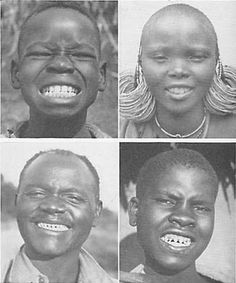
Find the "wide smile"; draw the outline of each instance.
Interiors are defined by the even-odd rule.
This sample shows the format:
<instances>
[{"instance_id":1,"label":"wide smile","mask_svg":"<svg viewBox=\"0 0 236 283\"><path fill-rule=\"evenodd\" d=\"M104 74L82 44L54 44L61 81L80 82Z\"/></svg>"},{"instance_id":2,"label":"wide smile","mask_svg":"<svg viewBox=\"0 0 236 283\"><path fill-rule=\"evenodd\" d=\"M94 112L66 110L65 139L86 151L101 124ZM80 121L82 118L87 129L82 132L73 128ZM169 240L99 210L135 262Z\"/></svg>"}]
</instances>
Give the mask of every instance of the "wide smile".
<instances>
[{"instance_id":1,"label":"wide smile","mask_svg":"<svg viewBox=\"0 0 236 283\"><path fill-rule=\"evenodd\" d=\"M171 87L164 89L166 90L166 94L171 98L175 100L183 100L187 98L192 94L193 88L189 87Z\"/></svg>"},{"instance_id":2,"label":"wide smile","mask_svg":"<svg viewBox=\"0 0 236 283\"><path fill-rule=\"evenodd\" d=\"M69 230L70 229L67 225L61 224L51 223L39 222L35 224L38 226L36 227L40 227L38 228L49 231L58 232L65 232Z\"/></svg>"},{"instance_id":3,"label":"wide smile","mask_svg":"<svg viewBox=\"0 0 236 283\"><path fill-rule=\"evenodd\" d=\"M193 239L191 237L185 236L169 233L167 233L160 238L162 243L164 247L173 252L178 253L183 253L187 252L193 247L194 243Z\"/></svg>"},{"instance_id":4,"label":"wide smile","mask_svg":"<svg viewBox=\"0 0 236 283\"><path fill-rule=\"evenodd\" d=\"M51 98L63 98L63 99L75 97L80 95L81 91L81 88L77 87L74 87L70 85L49 85L51 86L47 86L40 89L40 94L43 96Z\"/></svg>"}]
</instances>

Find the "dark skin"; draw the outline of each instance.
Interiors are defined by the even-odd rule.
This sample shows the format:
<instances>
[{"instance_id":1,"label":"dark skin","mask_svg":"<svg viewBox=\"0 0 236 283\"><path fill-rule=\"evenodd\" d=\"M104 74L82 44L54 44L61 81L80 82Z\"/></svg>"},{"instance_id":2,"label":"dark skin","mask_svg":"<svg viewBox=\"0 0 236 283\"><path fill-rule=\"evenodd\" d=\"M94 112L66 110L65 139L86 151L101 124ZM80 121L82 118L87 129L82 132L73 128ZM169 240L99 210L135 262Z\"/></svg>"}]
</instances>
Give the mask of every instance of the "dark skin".
<instances>
[{"instance_id":1,"label":"dark skin","mask_svg":"<svg viewBox=\"0 0 236 283\"><path fill-rule=\"evenodd\" d=\"M83 127L86 121L87 111L88 107L95 101L98 91L103 91L105 87L105 74L106 64L100 60L100 42L98 32L89 18L72 9L53 9L51 8L31 18L23 28L19 50L19 55L17 60L12 62L12 84L14 88L21 89L22 94L26 102L30 108L30 117L27 128L24 132L22 137L74 137L91 137L90 133ZM66 86L66 94L71 87L77 95L60 97L53 95L49 96L45 95L45 88L50 87L55 90L59 86Z\"/></svg>"},{"instance_id":2,"label":"dark skin","mask_svg":"<svg viewBox=\"0 0 236 283\"><path fill-rule=\"evenodd\" d=\"M50 153L39 157L26 169L24 176L20 184L16 201L18 226L25 243L25 252L35 267L49 278L49 282L63 283L64 282L73 283L77 282L79 271L79 264L78 259L81 247L88 236L90 231L101 211L102 205L98 195L98 186L93 175L85 164L79 158L64 156L58 156ZM57 225L63 225L63 231L55 231L39 226L39 223L47 223Z\"/></svg>"},{"instance_id":3,"label":"dark skin","mask_svg":"<svg viewBox=\"0 0 236 283\"><path fill-rule=\"evenodd\" d=\"M214 221L214 207L217 191L214 184L209 181L209 176L202 170L194 168L188 168L180 166L173 166L168 172L164 172L145 186L145 194L141 198L133 198L130 203L129 210L130 225L137 226L137 233L139 242L144 251L145 257L145 275L133 274L122 274L121 279L125 282L135 282L135 277L142 282L175 283L175 282L188 283L207 283L207 279L198 274L196 270L195 261L205 249L209 242L213 231ZM176 234L191 238L192 244L187 248L174 248L168 244L163 243L162 237L168 234Z\"/></svg>"},{"instance_id":4,"label":"dark skin","mask_svg":"<svg viewBox=\"0 0 236 283\"><path fill-rule=\"evenodd\" d=\"M141 59L141 63L147 84L151 92L157 100L157 108L156 115L161 126L171 134L177 134L186 135L194 131L200 125L204 115L204 98L210 87L215 72L215 68L217 60L217 41L212 27L206 18L190 7L185 7L185 10L175 7L168 10L167 9L156 13L147 23L144 28L141 42L142 48ZM236 115L229 115L223 116L211 114L207 137L210 138L236 138ZM166 137L166 135L159 129L154 120L151 126L153 131L159 137ZM178 87L182 93L176 92Z\"/></svg>"}]
</instances>

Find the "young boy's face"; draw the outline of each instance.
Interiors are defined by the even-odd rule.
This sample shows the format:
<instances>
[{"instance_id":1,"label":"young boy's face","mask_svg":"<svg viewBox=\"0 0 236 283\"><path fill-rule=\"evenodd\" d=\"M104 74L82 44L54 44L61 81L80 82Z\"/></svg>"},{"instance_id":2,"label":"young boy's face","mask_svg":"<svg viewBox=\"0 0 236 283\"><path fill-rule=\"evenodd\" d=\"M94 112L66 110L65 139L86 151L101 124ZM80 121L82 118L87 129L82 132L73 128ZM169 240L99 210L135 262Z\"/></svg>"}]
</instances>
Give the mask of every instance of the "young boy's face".
<instances>
[{"instance_id":1,"label":"young boy's face","mask_svg":"<svg viewBox=\"0 0 236 283\"><path fill-rule=\"evenodd\" d=\"M26 245L26 251L29 256L39 259L44 258L51 258L63 255L69 252L78 251L88 236L91 228L95 219L100 214L101 205L97 198L98 192L98 188L95 179L91 172L83 162L76 158L51 154L47 154L37 158L25 171L19 190L16 204L17 206L17 219L20 231Z\"/></svg>"},{"instance_id":2,"label":"young boy's face","mask_svg":"<svg viewBox=\"0 0 236 283\"><path fill-rule=\"evenodd\" d=\"M94 101L97 95L98 90L104 90L104 71L105 66L100 65L99 45L100 45L98 33L91 21L87 17L72 9L50 8L29 19L23 31L22 39L20 43L19 62L15 65L13 61L12 74L13 86L21 89L24 98L30 107L32 111L38 112L42 114L54 117L69 117L87 109Z\"/></svg>"},{"instance_id":3,"label":"young boy's face","mask_svg":"<svg viewBox=\"0 0 236 283\"><path fill-rule=\"evenodd\" d=\"M182 113L203 104L203 98L209 90L213 78L216 62L216 42L211 30L198 20L185 15L181 16L173 13L164 15L159 19L153 22L145 29L142 39L142 54L141 58L144 75L148 86L160 106L173 113Z\"/></svg>"},{"instance_id":4,"label":"young boy's face","mask_svg":"<svg viewBox=\"0 0 236 283\"><path fill-rule=\"evenodd\" d=\"M136 217L138 238L145 254L147 264L152 268L154 263L155 270L167 274L174 272L179 272L192 265L199 256L205 249L212 235L214 223L214 206L217 188L215 188L209 180L209 176L203 171L199 169L191 169L177 166L153 180L144 188L145 192L141 200L134 199L131 203L131 217Z\"/></svg>"}]
</instances>

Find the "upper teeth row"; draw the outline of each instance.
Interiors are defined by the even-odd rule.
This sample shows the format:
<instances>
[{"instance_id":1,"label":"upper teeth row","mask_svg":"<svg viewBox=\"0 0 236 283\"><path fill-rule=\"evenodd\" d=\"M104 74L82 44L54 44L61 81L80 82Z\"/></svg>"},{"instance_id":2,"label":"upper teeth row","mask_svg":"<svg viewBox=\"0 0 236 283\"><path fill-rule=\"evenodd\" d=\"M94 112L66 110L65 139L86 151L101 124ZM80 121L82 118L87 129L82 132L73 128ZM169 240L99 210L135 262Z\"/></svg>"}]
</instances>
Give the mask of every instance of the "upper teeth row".
<instances>
[{"instance_id":1,"label":"upper teeth row","mask_svg":"<svg viewBox=\"0 0 236 283\"><path fill-rule=\"evenodd\" d=\"M68 230L68 227L64 225L59 224L55 224L41 223L36 224L41 228L53 231L64 231Z\"/></svg>"},{"instance_id":2,"label":"upper teeth row","mask_svg":"<svg viewBox=\"0 0 236 283\"><path fill-rule=\"evenodd\" d=\"M190 246L191 244L191 240L190 238L177 235L173 234L167 234L161 238L163 241L171 245L176 247L185 246Z\"/></svg>"},{"instance_id":3,"label":"upper teeth row","mask_svg":"<svg viewBox=\"0 0 236 283\"><path fill-rule=\"evenodd\" d=\"M77 95L79 91L77 89L70 86L64 85L54 85L56 86L51 86L43 88L42 92L44 95L55 96L73 96Z\"/></svg>"},{"instance_id":4,"label":"upper teeth row","mask_svg":"<svg viewBox=\"0 0 236 283\"><path fill-rule=\"evenodd\" d=\"M183 94L189 91L191 89L189 88L169 88L168 91L175 94Z\"/></svg>"}]
</instances>

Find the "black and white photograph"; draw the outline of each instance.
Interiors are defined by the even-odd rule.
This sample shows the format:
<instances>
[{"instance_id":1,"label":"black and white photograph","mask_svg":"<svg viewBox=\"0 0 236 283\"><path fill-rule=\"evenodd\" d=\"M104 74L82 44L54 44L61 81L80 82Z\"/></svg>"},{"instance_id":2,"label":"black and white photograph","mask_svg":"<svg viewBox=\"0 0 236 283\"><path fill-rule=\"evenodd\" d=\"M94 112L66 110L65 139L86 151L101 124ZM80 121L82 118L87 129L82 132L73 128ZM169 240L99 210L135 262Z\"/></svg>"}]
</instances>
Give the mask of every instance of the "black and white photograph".
<instances>
[{"instance_id":1,"label":"black and white photograph","mask_svg":"<svg viewBox=\"0 0 236 283\"><path fill-rule=\"evenodd\" d=\"M235 145L231 144L195 143L121 143L120 150L120 283L140 282L152 283L157 282L179 283L234 282L235 264Z\"/></svg>"},{"instance_id":2,"label":"black and white photograph","mask_svg":"<svg viewBox=\"0 0 236 283\"><path fill-rule=\"evenodd\" d=\"M120 105L120 137L125 138L236 138L236 41L235 36L236 24L235 15L236 1L188 1L119 1L120 35L119 41L120 51L120 81L119 85L120 91L119 97Z\"/></svg>"},{"instance_id":3,"label":"black and white photograph","mask_svg":"<svg viewBox=\"0 0 236 283\"><path fill-rule=\"evenodd\" d=\"M72 282L93 282L108 283L117 282L118 254L118 226L117 222L118 204L118 145L114 143L106 143L100 144L72 142L29 142L25 145L21 142L10 142L1 144L2 167L1 193L2 199L1 228L1 265L2 275L1 282L23 283L34 282Z\"/></svg>"},{"instance_id":4,"label":"black and white photograph","mask_svg":"<svg viewBox=\"0 0 236 283\"><path fill-rule=\"evenodd\" d=\"M2 134L9 138L104 138L117 137L117 75L118 57L117 36L118 10L116 1L78 1L2 0L2 7L2 112Z\"/></svg>"}]
</instances>

